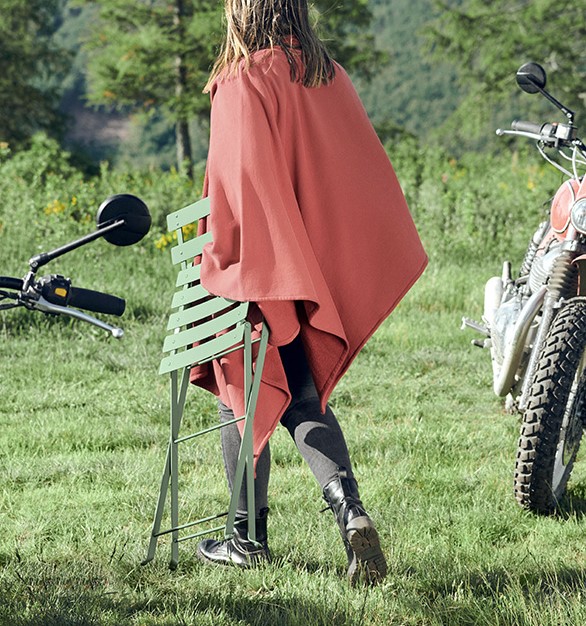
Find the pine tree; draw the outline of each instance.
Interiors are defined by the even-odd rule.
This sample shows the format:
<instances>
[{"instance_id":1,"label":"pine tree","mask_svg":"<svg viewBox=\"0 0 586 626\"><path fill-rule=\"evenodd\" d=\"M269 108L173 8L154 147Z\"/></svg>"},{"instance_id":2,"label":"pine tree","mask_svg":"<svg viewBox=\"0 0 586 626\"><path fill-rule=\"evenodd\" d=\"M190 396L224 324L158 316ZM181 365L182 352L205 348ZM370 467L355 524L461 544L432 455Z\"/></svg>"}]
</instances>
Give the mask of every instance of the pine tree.
<instances>
[{"instance_id":1,"label":"pine tree","mask_svg":"<svg viewBox=\"0 0 586 626\"><path fill-rule=\"evenodd\" d=\"M59 78L67 67L67 54L53 42L52 36L58 26L60 0L0 0L0 141L9 143L17 147L38 130L49 130L54 133L60 128L59 101L60 93Z\"/></svg>"},{"instance_id":2,"label":"pine tree","mask_svg":"<svg viewBox=\"0 0 586 626\"><path fill-rule=\"evenodd\" d=\"M92 103L132 108L143 111L161 110L174 125L178 165L191 174L192 162L189 121L209 111L209 96L201 94L222 39L222 3L217 0L100 0L99 23L89 46L89 99ZM372 17L366 0L355 0L336 5L333 0L322 0L316 3L317 10L322 13L323 35L335 58L347 66L366 75L372 72L381 57L372 44L373 39L366 31Z\"/></svg>"},{"instance_id":3,"label":"pine tree","mask_svg":"<svg viewBox=\"0 0 586 626\"><path fill-rule=\"evenodd\" d=\"M498 109L511 111L522 106L522 115L536 115L553 109L541 99L523 97L520 104L515 105L520 95L514 82L515 71L526 61L540 62L548 72L548 81L554 88L555 95L576 110L578 122L586 117L586 108L584 100L584 85L586 78L586 0L540 0L533 2L523 0L435 0L441 15L429 28L430 38L440 58L449 58L456 66L466 96L452 121L455 132L463 129L471 134Z\"/></svg>"},{"instance_id":4,"label":"pine tree","mask_svg":"<svg viewBox=\"0 0 586 626\"><path fill-rule=\"evenodd\" d=\"M90 102L146 111L160 109L174 124L179 167L191 174L192 158L189 131L189 120L207 110L209 98L201 93L215 52L214 46L219 37L220 10L217 2L206 0L104 0L99 3L100 10L96 33L88 45L90 50L88 66Z\"/></svg>"}]
</instances>

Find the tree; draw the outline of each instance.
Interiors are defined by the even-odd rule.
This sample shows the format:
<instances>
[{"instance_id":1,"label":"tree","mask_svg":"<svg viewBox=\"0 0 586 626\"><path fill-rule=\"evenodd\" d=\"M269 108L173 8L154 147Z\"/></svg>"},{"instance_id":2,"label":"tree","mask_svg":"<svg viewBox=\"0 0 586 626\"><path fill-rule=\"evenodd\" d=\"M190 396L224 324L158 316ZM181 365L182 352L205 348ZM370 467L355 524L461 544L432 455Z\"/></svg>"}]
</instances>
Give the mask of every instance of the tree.
<instances>
[{"instance_id":1,"label":"tree","mask_svg":"<svg viewBox=\"0 0 586 626\"><path fill-rule=\"evenodd\" d=\"M60 93L59 78L66 68L67 54L53 42L52 36L57 27L61 0L0 0L0 140L18 146L39 130L54 131L60 127L59 102Z\"/></svg>"},{"instance_id":2,"label":"tree","mask_svg":"<svg viewBox=\"0 0 586 626\"><path fill-rule=\"evenodd\" d=\"M380 67L387 56L376 48L374 35L369 31L373 17L368 0L355 0L340 2L333 0L316 0L314 6L318 30L333 57L350 71L364 79L369 80Z\"/></svg>"},{"instance_id":3,"label":"tree","mask_svg":"<svg viewBox=\"0 0 586 626\"><path fill-rule=\"evenodd\" d=\"M174 124L178 165L190 174L192 170L192 158L189 128L189 121L209 111L209 97L201 93L222 39L222 3L217 0L102 0L99 4L100 23L89 45L91 49L89 64L89 98L92 103L132 108L141 111L160 111ZM320 0L316 5L317 11L322 14L323 33L335 57L351 69L355 69L367 75L381 58L372 45L372 37L365 32L372 18L366 0L355 0L336 5L333 0Z\"/></svg>"},{"instance_id":4,"label":"tree","mask_svg":"<svg viewBox=\"0 0 586 626\"><path fill-rule=\"evenodd\" d=\"M457 114L458 122L473 120L477 123L499 105L511 110L511 95L517 92L514 82L515 71L524 62L532 60L544 64L558 99L564 99L585 116L584 86L586 77L586 2L567 0L436 0L441 16L429 28L430 40L439 57L447 57L457 65L460 81L468 93ZM523 99L523 112L528 111L539 104L537 100Z\"/></svg>"},{"instance_id":5,"label":"tree","mask_svg":"<svg viewBox=\"0 0 586 626\"><path fill-rule=\"evenodd\" d=\"M99 3L99 23L95 36L89 43L90 52L88 65L90 102L154 112L160 109L175 126L178 165L190 174L192 166L191 144L189 134L189 120L207 110L209 98L201 93L214 55L214 45L219 36L220 14L218 3L211 0L105 0Z\"/></svg>"}]
</instances>

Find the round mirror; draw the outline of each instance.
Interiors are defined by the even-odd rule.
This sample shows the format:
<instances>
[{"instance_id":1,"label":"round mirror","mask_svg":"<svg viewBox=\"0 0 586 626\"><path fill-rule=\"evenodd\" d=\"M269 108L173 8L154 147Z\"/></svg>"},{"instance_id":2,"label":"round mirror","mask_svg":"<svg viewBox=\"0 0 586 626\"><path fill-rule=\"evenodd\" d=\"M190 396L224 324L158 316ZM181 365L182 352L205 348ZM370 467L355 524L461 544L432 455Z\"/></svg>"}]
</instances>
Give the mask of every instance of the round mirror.
<instances>
[{"instance_id":1,"label":"round mirror","mask_svg":"<svg viewBox=\"0 0 586 626\"><path fill-rule=\"evenodd\" d=\"M545 88L546 82L546 73L543 67L537 63L529 62L520 67L516 74L516 81L520 88L527 93L536 93Z\"/></svg>"},{"instance_id":2,"label":"round mirror","mask_svg":"<svg viewBox=\"0 0 586 626\"><path fill-rule=\"evenodd\" d=\"M110 197L101 204L98 210L96 220L98 229L103 228L119 220L125 221L119 227L107 233L102 237L108 242L118 246L127 246L139 242L148 232L151 225L151 216L145 203L139 198L130 194L119 194Z\"/></svg>"}]
</instances>

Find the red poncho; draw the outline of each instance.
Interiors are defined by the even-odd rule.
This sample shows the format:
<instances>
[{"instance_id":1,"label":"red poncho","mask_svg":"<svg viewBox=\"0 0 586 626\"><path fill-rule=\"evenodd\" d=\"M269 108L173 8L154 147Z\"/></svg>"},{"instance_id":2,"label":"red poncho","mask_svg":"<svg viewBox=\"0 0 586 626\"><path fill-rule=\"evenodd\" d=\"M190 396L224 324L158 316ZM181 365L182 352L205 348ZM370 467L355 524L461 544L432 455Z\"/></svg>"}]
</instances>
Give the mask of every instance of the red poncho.
<instances>
[{"instance_id":1,"label":"red poncho","mask_svg":"<svg viewBox=\"0 0 586 626\"><path fill-rule=\"evenodd\" d=\"M335 80L325 86L310 89L291 81L288 63L282 51L255 53L252 66L235 77L217 80L212 89L211 131L205 193L211 199L211 214L207 225L213 232L213 243L206 246L202 256L201 282L211 292L234 300L256 302L269 326L270 338L254 424L254 454L258 457L291 399L277 347L289 343L300 332L323 410L330 394L361 348L421 274L428 262L392 166L345 71L337 64ZM242 355L237 352L224 358L212 368L192 368L191 381L215 393L238 415L243 414Z\"/></svg>"}]
</instances>

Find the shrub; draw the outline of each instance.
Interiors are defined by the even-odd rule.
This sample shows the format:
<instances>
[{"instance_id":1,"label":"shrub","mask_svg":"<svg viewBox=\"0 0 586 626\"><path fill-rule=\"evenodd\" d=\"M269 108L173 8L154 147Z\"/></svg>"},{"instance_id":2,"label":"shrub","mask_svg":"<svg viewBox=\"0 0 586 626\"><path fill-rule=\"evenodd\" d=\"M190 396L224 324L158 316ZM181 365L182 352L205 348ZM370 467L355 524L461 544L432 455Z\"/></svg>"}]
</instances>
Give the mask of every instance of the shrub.
<instances>
[{"instance_id":1,"label":"shrub","mask_svg":"<svg viewBox=\"0 0 586 626\"><path fill-rule=\"evenodd\" d=\"M498 261L508 257L513 261L522 257L528 241L538 224L547 215L548 201L561 181L560 174L532 153L512 153L505 151L499 156L470 153L456 160L440 149L428 147L422 149L413 141L392 147L387 146L422 238L432 260L440 262L454 262L459 263L477 260L481 257Z\"/></svg>"}]
</instances>

